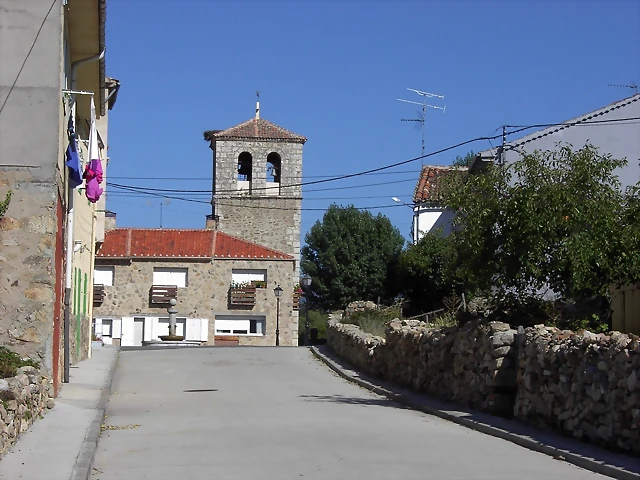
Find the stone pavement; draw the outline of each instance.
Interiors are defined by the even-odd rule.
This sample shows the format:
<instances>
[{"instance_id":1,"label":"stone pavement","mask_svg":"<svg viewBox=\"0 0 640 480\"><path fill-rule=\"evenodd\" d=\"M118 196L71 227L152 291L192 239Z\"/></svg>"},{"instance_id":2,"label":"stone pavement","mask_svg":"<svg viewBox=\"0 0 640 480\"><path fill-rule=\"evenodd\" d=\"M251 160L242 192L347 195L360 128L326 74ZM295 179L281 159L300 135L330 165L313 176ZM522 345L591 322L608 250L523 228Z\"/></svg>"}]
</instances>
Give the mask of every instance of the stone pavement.
<instances>
[{"instance_id":1,"label":"stone pavement","mask_svg":"<svg viewBox=\"0 0 640 480\"><path fill-rule=\"evenodd\" d=\"M55 407L34 423L29 430L22 435L18 441L0 461L0 480L83 480L87 478L100 430L104 405L108 397L108 388L118 354L118 348L106 346L92 351L92 358L70 368L70 384L63 384L59 397L55 399Z\"/></svg>"},{"instance_id":2,"label":"stone pavement","mask_svg":"<svg viewBox=\"0 0 640 480\"><path fill-rule=\"evenodd\" d=\"M538 479L591 480L608 478L523 447L405 407L344 380L311 355L309 349L286 347L203 347L192 349L121 351L105 422L109 428L102 433L95 458L92 480L130 479L181 480L213 478L224 480L365 479L370 480L455 479L528 480Z\"/></svg>"}]
</instances>

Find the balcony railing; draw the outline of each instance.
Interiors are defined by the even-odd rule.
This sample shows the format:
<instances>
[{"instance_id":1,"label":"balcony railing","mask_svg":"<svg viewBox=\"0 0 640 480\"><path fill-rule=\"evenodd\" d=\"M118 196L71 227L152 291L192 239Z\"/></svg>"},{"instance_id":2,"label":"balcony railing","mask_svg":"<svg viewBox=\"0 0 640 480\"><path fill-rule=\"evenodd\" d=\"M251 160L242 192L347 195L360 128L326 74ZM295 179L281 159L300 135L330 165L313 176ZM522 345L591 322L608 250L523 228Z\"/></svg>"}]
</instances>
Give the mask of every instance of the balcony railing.
<instances>
[{"instance_id":1,"label":"balcony railing","mask_svg":"<svg viewBox=\"0 0 640 480\"><path fill-rule=\"evenodd\" d=\"M178 289L176 285L152 285L149 292L149 297L150 304L157 305L169 305L170 299L177 299L177 291Z\"/></svg>"},{"instance_id":2,"label":"balcony railing","mask_svg":"<svg viewBox=\"0 0 640 480\"><path fill-rule=\"evenodd\" d=\"M256 287L252 286L246 286L242 287L236 286L231 286L229 290L229 304L232 306L256 306Z\"/></svg>"},{"instance_id":3,"label":"balcony railing","mask_svg":"<svg viewBox=\"0 0 640 480\"><path fill-rule=\"evenodd\" d=\"M105 286L101 284L94 284L93 287L93 306L100 306L104 301L106 295L105 290Z\"/></svg>"}]
</instances>

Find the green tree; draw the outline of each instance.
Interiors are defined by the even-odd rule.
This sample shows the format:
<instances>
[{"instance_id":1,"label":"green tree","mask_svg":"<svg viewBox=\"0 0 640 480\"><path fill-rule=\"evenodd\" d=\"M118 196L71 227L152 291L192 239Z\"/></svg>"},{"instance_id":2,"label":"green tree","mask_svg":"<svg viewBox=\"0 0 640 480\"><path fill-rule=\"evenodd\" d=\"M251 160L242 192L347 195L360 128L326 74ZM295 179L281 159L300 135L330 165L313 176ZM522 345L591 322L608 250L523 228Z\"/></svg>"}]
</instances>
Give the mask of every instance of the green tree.
<instances>
[{"instance_id":1,"label":"green tree","mask_svg":"<svg viewBox=\"0 0 640 480\"><path fill-rule=\"evenodd\" d=\"M473 151L469 151L464 157L458 156L457 156L453 162L453 166L460 167L467 167L471 166L471 165L475 159L476 155Z\"/></svg>"},{"instance_id":2,"label":"green tree","mask_svg":"<svg viewBox=\"0 0 640 480\"><path fill-rule=\"evenodd\" d=\"M442 301L444 297L451 294L454 288L454 283L448 275L445 268L451 253L449 238L441 235L437 232L430 232L420 239L417 244L408 246L400 256L399 267L400 284L403 292L409 300L411 314L417 314L435 310L442 307Z\"/></svg>"},{"instance_id":3,"label":"green tree","mask_svg":"<svg viewBox=\"0 0 640 480\"><path fill-rule=\"evenodd\" d=\"M626 164L626 160L620 160L598 153L597 149L589 145L577 150L565 145L556 151L537 151L508 166L491 168L484 174L452 178L445 189L444 203L459 213L456 220L457 230L454 235L455 253L452 257L453 269L462 276L468 289L495 288L499 296L515 296L521 299L535 297L542 289L549 288L567 300L593 295L606 295L609 285L620 271L620 250L627 236L623 227L624 197L614 170Z\"/></svg>"},{"instance_id":4,"label":"green tree","mask_svg":"<svg viewBox=\"0 0 640 480\"><path fill-rule=\"evenodd\" d=\"M624 200L624 207L621 213L621 234L618 238L618 250L619 256L618 269L615 274L616 283L623 284L640 282L640 222L637 220L640 219L640 182L634 186L627 189Z\"/></svg>"},{"instance_id":5,"label":"green tree","mask_svg":"<svg viewBox=\"0 0 640 480\"><path fill-rule=\"evenodd\" d=\"M380 214L373 216L369 211L361 211L353 206L343 207L334 204L330 206L323 216L322 222L317 221L305 237L306 244L302 249L301 269L312 277L311 291L316 302L324 309L334 309L343 308L350 302L356 300L377 300L378 296L388 302L398 291L395 280L398 259L404 243L403 237L386 216Z\"/></svg>"}]
</instances>

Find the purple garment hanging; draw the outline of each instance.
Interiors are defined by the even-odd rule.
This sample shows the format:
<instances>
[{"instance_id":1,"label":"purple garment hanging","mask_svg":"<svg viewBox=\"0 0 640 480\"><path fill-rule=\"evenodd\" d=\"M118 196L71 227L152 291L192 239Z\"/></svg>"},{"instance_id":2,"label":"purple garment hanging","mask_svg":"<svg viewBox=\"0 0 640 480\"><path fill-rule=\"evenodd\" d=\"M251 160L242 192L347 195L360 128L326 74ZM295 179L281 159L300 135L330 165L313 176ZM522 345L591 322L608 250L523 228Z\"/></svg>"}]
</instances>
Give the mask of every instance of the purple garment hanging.
<instances>
[{"instance_id":1,"label":"purple garment hanging","mask_svg":"<svg viewBox=\"0 0 640 480\"><path fill-rule=\"evenodd\" d=\"M103 179L103 172L100 159L94 159L87 164L83 176L86 180L86 197L90 202L95 203L100 199L100 197L104 190L99 185Z\"/></svg>"}]
</instances>

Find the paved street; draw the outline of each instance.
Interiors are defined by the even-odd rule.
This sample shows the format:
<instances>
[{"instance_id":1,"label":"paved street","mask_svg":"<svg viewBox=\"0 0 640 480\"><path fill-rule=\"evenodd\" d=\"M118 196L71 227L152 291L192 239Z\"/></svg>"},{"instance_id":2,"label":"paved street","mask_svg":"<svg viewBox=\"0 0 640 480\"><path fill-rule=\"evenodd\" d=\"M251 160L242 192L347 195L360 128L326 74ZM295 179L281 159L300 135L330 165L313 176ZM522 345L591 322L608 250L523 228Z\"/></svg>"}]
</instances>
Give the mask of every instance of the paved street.
<instances>
[{"instance_id":1,"label":"paved street","mask_svg":"<svg viewBox=\"0 0 640 480\"><path fill-rule=\"evenodd\" d=\"M218 479L222 480L357 479L532 479L593 480L607 478L512 444L421 413L406 409L343 380L318 361L305 348L222 347L172 350L122 351L113 384L113 394L108 405L106 425L112 426L103 432L96 454L94 480L126 479L131 480Z\"/></svg>"}]
</instances>

